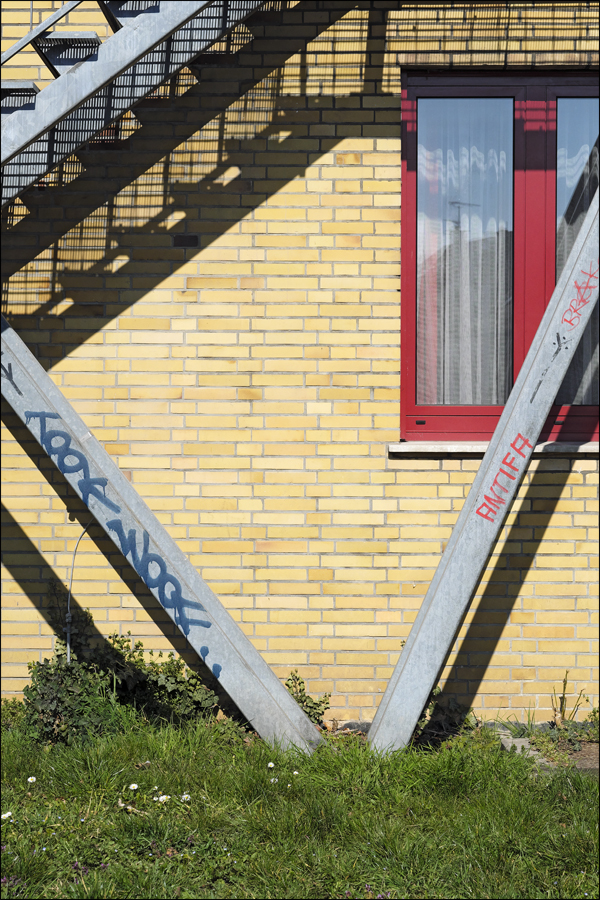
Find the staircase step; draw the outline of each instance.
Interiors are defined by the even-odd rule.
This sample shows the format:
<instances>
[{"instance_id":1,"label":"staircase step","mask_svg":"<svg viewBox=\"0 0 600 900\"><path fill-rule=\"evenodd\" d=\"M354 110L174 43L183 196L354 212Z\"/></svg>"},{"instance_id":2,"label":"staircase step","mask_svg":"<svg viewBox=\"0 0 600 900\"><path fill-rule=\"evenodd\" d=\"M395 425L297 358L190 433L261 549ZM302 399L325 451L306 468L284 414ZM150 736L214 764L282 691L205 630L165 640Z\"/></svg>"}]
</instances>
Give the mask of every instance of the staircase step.
<instances>
[{"instance_id":1,"label":"staircase step","mask_svg":"<svg viewBox=\"0 0 600 900\"><path fill-rule=\"evenodd\" d=\"M161 134L171 133L173 128L179 123L184 123L187 119L188 111L184 109L175 110L171 100L167 98L165 101L153 101L152 105L142 106L136 105L132 111L139 123L146 129L145 133L150 134L154 133L155 128L161 129L156 133L159 138ZM168 123L165 117L168 111Z\"/></svg>"},{"instance_id":2,"label":"staircase step","mask_svg":"<svg viewBox=\"0 0 600 900\"><path fill-rule=\"evenodd\" d=\"M202 52L194 59L193 63L186 66L199 81L202 76L202 70L207 67L213 67L229 65L234 65L237 60L237 53L227 52Z\"/></svg>"},{"instance_id":3,"label":"staircase step","mask_svg":"<svg viewBox=\"0 0 600 900\"><path fill-rule=\"evenodd\" d=\"M158 12L159 4L158 0L99 0L99 4L106 19L111 27L115 32L126 26L139 14L155 8Z\"/></svg>"},{"instance_id":4,"label":"staircase step","mask_svg":"<svg viewBox=\"0 0 600 900\"><path fill-rule=\"evenodd\" d=\"M20 197L21 201L30 212L37 210L41 207L53 207L57 205L56 196L56 189L48 188L44 187L42 179L38 186L33 186Z\"/></svg>"},{"instance_id":5,"label":"staircase step","mask_svg":"<svg viewBox=\"0 0 600 900\"><path fill-rule=\"evenodd\" d=\"M2 81L1 86L1 110L2 116L9 115L19 109L35 109L35 96L39 93L39 89L33 81L25 81L15 80L13 81Z\"/></svg>"},{"instance_id":6,"label":"staircase step","mask_svg":"<svg viewBox=\"0 0 600 900\"><path fill-rule=\"evenodd\" d=\"M109 144L103 145L86 145L75 152L75 156L79 160L86 170L100 166L129 165L133 164L131 160L125 160L120 156L123 152L126 141L116 141L113 145Z\"/></svg>"},{"instance_id":7,"label":"staircase step","mask_svg":"<svg viewBox=\"0 0 600 900\"><path fill-rule=\"evenodd\" d=\"M55 32L46 32L32 42L34 47L46 65L55 77L61 76L82 60L91 59L96 54L101 41L96 32Z\"/></svg>"},{"instance_id":8,"label":"staircase step","mask_svg":"<svg viewBox=\"0 0 600 900\"><path fill-rule=\"evenodd\" d=\"M37 50L58 78L40 93L35 103L17 105L17 99L8 100L2 105L17 111L17 116L3 115L2 138L3 181L2 206L15 198L97 134L104 131L146 97L153 94L182 68L202 54L201 61L215 72L218 65L231 66L231 56L207 52L248 18L255 15L264 0L215 0L180 0L176 3L171 0L103 0L101 6L115 33L102 42L94 32L45 32L36 39ZM164 112L158 121L153 109L144 119L150 129L165 128ZM61 82L62 76L67 74L69 80ZM145 114L140 109L140 120Z\"/></svg>"}]
</instances>

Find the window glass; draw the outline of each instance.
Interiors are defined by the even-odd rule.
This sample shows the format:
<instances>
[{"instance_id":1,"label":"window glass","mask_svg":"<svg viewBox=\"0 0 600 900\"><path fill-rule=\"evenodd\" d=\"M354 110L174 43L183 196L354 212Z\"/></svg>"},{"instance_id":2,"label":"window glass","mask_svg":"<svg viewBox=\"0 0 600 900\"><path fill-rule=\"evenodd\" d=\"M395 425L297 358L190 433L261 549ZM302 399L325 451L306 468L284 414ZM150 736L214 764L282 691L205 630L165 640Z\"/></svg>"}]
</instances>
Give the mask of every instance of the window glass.
<instances>
[{"instance_id":1,"label":"window glass","mask_svg":"<svg viewBox=\"0 0 600 900\"><path fill-rule=\"evenodd\" d=\"M598 155L599 111L597 98L559 98L557 104L557 179L556 194L557 198L556 273L558 281L598 185L599 162ZM597 304L581 340L557 397L557 403L578 405L597 404L599 400L598 377L599 354L598 346L599 314Z\"/></svg>"},{"instance_id":2,"label":"window glass","mask_svg":"<svg viewBox=\"0 0 600 900\"><path fill-rule=\"evenodd\" d=\"M506 402L512 386L513 157L513 100L508 98L464 99L418 99L417 226L417 359L416 400L418 404L449 405L500 405Z\"/></svg>"}]
</instances>

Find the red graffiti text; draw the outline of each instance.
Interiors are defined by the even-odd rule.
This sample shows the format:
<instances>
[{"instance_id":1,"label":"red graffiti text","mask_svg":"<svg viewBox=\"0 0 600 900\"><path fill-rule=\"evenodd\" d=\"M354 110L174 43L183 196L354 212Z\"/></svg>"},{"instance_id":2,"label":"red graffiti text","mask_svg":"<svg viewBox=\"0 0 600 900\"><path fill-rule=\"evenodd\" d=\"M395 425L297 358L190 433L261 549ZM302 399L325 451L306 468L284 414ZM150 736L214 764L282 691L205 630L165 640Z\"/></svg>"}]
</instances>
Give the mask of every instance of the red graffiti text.
<instances>
[{"instance_id":1,"label":"red graffiti text","mask_svg":"<svg viewBox=\"0 0 600 900\"><path fill-rule=\"evenodd\" d=\"M574 287L577 296L570 300L569 306L562 318L562 322L573 328L577 326L581 319L581 310L589 303L592 298L594 290L597 284L599 268L597 264L594 272L594 265L590 264L589 271L581 270L581 274L587 279L580 284L575 280Z\"/></svg>"},{"instance_id":2,"label":"red graffiti text","mask_svg":"<svg viewBox=\"0 0 600 900\"><path fill-rule=\"evenodd\" d=\"M477 508L476 513L487 521L494 522L498 511L506 506L506 495L511 493L511 487L510 483L518 481L521 461L526 458L527 454L525 448L533 449L533 445L519 433L510 445L514 453L507 452L491 486L484 496L484 502Z\"/></svg>"}]
</instances>

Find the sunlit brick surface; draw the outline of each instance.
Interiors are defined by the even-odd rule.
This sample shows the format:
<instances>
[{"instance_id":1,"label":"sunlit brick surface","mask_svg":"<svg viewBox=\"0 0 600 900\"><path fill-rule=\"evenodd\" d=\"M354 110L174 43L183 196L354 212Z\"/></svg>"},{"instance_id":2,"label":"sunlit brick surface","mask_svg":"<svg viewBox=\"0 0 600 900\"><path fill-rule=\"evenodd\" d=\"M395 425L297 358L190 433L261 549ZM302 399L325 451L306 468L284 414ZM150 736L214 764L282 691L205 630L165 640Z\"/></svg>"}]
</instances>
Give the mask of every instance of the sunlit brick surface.
<instances>
[{"instance_id":1,"label":"sunlit brick surface","mask_svg":"<svg viewBox=\"0 0 600 900\"><path fill-rule=\"evenodd\" d=\"M116 142L91 146L49 177L45 190L33 188L8 212L4 256L8 279L2 305L12 324L280 677L297 667L313 693L332 691L331 717L371 719L428 586L479 460L388 460L387 447L399 434L400 212L400 65L597 65L597 4L486 4L402 7L392 3L366 3L327 27L325 16L302 1L279 25L279 41L243 32L236 67L205 69L201 85L185 70L169 98L146 103ZM485 718L514 713L549 718L551 693L569 668L569 689L596 697L597 603L594 563L597 546L597 462L586 458L533 462L443 674L448 688ZM73 549L89 514L7 408L3 416L3 498L8 518L3 545L3 692L20 692L27 679L27 663L51 653L54 631L47 620L52 578L68 584ZM92 611L99 633L130 632L148 648L186 652L184 640L108 539L84 537L77 554L73 602ZM29 29L29 3L6 3L4 49ZM13 78L48 78L38 62L14 59ZM303 48L299 28L322 30ZM34 24L54 6L34 3ZM84 3L80 15L92 16L94 4ZM86 19L86 29L106 27Z\"/></svg>"}]
</instances>

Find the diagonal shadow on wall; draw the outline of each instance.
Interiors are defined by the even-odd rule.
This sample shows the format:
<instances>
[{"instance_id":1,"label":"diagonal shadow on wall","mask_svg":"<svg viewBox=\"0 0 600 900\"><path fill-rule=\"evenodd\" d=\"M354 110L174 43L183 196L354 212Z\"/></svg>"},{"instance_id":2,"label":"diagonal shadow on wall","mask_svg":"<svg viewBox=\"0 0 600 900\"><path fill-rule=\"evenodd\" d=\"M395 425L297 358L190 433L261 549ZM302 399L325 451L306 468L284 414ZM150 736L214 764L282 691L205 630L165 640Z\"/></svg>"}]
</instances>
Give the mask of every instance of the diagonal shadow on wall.
<instances>
[{"instance_id":1,"label":"diagonal shadow on wall","mask_svg":"<svg viewBox=\"0 0 600 900\"><path fill-rule=\"evenodd\" d=\"M2 504L2 562L34 607L56 633L57 637L65 637L60 634L51 614L56 611L49 601L49 584L52 580L59 585L60 580L48 562L40 553L8 509ZM91 643L99 644L105 639L95 624L91 637ZM75 614L82 613L84 608L73 592L71 604Z\"/></svg>"},{"instance_id":2,"label":"diagonal shadow on wall","mask_svg":"<svg viewBox=\"0 0 600 900\"><path fill-rule=\"evenodd\" d=\"M131 278L134 286L128 292L125 300L121 291L118 300L111 283L111 266L121 252L118 240L124 235L128 246L149 235L165 235L170 242L170 235L182 234L183 230L176 227L169 233L163 221L186 208L178 202L178 197L186 199L193 195L199 209L227 208L242 218L278 192L283 182L277 179L270 179L260 194L252 189L252 178L245 177L243 157L247 157L246 145L243 141L239 154L229 153L225 144L226 162L216 166L209 176L198 182L179 182L171 184L171 192L160 212L142 226L122 226L108 224L106 231L106 244L115 244L101 259L82 270L65 264L61 271L55 274L52 289L53 297L31 315L9 315L10 323L26 342L32 329L45 330L50 323L48 317L66 293L74 301L65 312L52 316L52 330L60 332L69 328L69 323L85 317L86 325L69 330L64 350L53 341L50 358L46 360L46 347L38 360L46 367L71 352L75 344L83 342L152 291L163 280L224 234L233 224L234 216L215 222L206 217L188 229L198 240L198 248L193 251L172 247L134 252L135 258L118 269L113 280L117 285ZM280 152L286 152L285 142L293 141L296 128L284 110L276 123L258 134L264 140L283 129L290 134L280 145ZM320 151L310 154L308 163L289 167L295 169L288 179L304 175L307 166L332 149L342 138L322 139ZM226 184L219 182L228 170L236 165L242 163L239 177ZM147 273L140 278L140 264L147 260ZM90 285L90 280L98 278L99 283L96 288ZM10 255L10 237L5 252ZM136 282L143 281L143 287L135 287ZM61 289L55 289L58 281Z\"/></svg>"},{"instance_id":3,"label":"diagonal shadow on wall","mask_svg":"<svg viewBox=\"0 0 600 900\"><path fill-rule=\"evenodd\" d=\"M564 495L568 479L577 464L576 460L564 458L558 460L543 460L535 472L527 476L529 482L515 521L507 529L507 536L499 539L493 552L498 555L471 622L467 625L465 634L452 644L458 653L446 680L441 704L452 695L465 707L469 707L480 690L487 673L488 680L494 682L488 671L493 655L502 651L502 643L507 642L506 652L514 654L507 644L513 639L522 642L526 639L520 629L535 621L536 609L527 606L527 599L519 600L518 621L513 622L515 633L506 633L515 605L530 572L540 559L539 552L560 500ZM534 666L518 666L518 669L531 668L531 682L537 678ZM543 624L537 623L536 637L543 639ZM505 683L511 679L503 674L498 680ZM549 665L540 655L538 665ZM503 694L500 688L494 695ZM543 582L540 591L543 597Z\"/></svg>"},{"instance_id":4,"label":"diagonal shadow on wall","mask_svg":"<svg viewBox=\"0 0 600 900\"><path fill-rule=\"evenodd\" d=\"M90 540L103 562L107 562L124 585L125 591L135 597L177 654L181 654L187 665L199 673L204 683L216 693L222 707L232 714L241 715L235 703L224 690L202 659L190 645L170 617L104 531L95 521L87 508L51 460L44 455L28 430L3 398L2 403L2 422L15 440L44 477L53 492L61 498L67 509L70 522L79 522L80 529L74 532L72 540L76 540L89 522L94 526L86 533L87 547L82 543L79 551L89 552ZM62 585L62 580L2 502L2 562L31 603L58 637L65 638L56 621L58 610L51 584ZM86 607L83 595L77 596L78 570L76 557L71 605L76 618ZM100 646L106 639L95 622L89 640L90 647ZM104 623L104 632L108 634L118 630L119 622ZM69 546L69 573L72 550ZM42 656L51 656L49 651Z\"/></svg>"},{"instance_id":5,"label":"diagonal shadow on wall","mask_svg":"<svg viewBox=\"0 0 600 900\"><path fill-rule=\"evenodd\" d=\"M66 293L76 302L64 313L52 319L57 332L68 322L85 316L88 330L70 329L68 350L59 343L40 354L42 364L49 366L148 293L163 280L296 177L346 136L327 121L335 115L336 104L345 105L346 97L283 94L281 69L289 58L299 53L299 71L296 87L306 90L306 46L357 4L343 0L324 11L316 0L304 0L290 12L320 12L314 25L300 27L296 36L278 39L278 25L266 25L264 37L247 45L237 54L237 66L200 69L204 76L177 97L145 101L134 110L143 126L113 147L88 148L79 154L86 169L64 186L40 191L33 186L21 198L32 211L14 224L6 223L3 260L4 295L8 297L8 280L47 250L54 257L48 274L50 298L29 315L16 316L12 305L6 309L13 325L26 341L32 330L43 330L44 322ZM140 250L112 276L113 263L120 253L119 238L125 234L129 245L138 236L166 236L169 242L177 227L169 232L168 219L191 212L198 231L198 248L193 252L171 246L152 252ZM172 169L181 169L180 148L210 122L220 136L216 163L209 173L197 180L178 180ZM155 183L151 198L143 191L130 199L138 211L145 205L156 207L159 196L161 206L142 226L120 225L115 210L116 197L152 169ZM386 10L370 10L354 55L381 53L373 73L364 65L363 83L373 88L373 78L380 79L385 42ZM237 101L243 104L237 113L256 127L248 140L225 139L225 119ZM302 154L294 144L315 116L323 125L319 139L306 140ZM263 177L258 178L255 165L247 172L249 153L266 141ZM69 265L69 255L80 260L86 243L93 248L91 265ZM371 126L372 136L386 136L398 128L390 114L390 125ZM225 184L221 181L227 170L241 163L240 176ZM68 234L77 246L72 252L58 246ZM129 277L133 280L126 297L116 293ZM365 111L365 121L374 122L374 110ZM283 131L286 135L278 141L268 140ZM63 218L51 214L60 208ZM198 151L197 143L187 155ZM214 213L227 209L225 216ZM356 107L356 94L350 104Z\"/></svg>"}]
</instances>

